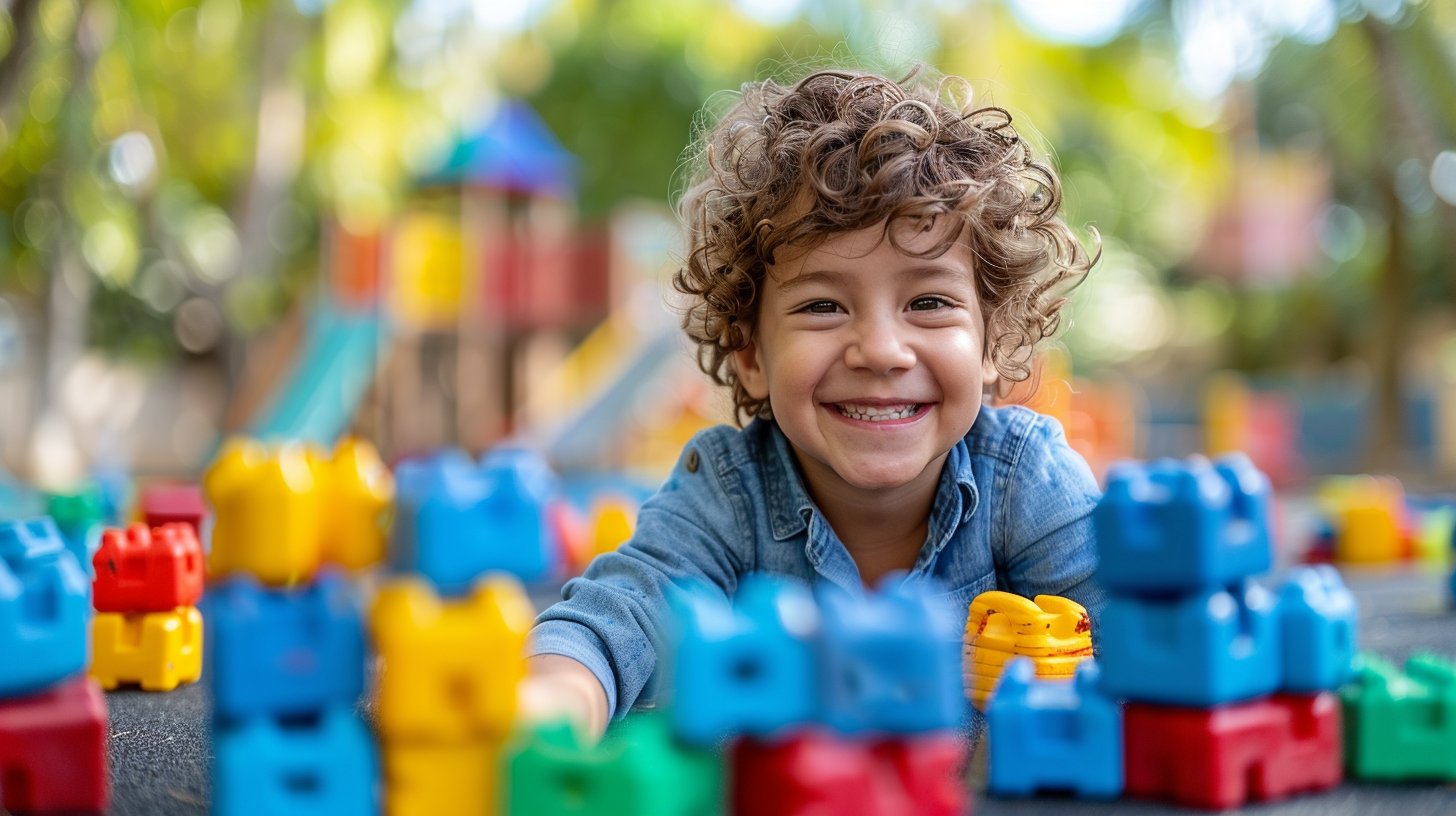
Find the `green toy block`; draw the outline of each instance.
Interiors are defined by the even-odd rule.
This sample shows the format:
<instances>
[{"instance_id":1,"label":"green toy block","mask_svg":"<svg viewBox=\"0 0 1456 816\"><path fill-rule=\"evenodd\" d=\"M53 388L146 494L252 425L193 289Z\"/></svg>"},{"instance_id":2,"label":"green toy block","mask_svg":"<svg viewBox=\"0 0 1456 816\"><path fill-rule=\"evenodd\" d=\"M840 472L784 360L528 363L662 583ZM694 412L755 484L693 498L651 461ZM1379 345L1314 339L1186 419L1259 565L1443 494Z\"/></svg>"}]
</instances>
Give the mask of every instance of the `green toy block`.
<instances>
[{"instance_id":1,"label":"green toy block","mask_svg":"<svg viewBox=\"0 0 1456 816\"><path fill-rule=\"evenodd\" d=\"M1362 655L1358 663L1355 681L1341 690L1344 717L1346 770L1351 777L1368 780L1456 780L1456 663L1435 655L1423 654L1410 657L1403 672L1392 664L1372 655Z\"/></svg>"},{"instance_id":2,"label":"green toy block","mask_svg":"<svg viewBox=\"0 0 1456 816\"><path fill-rule=\"evenodd\" d=\"M539 726L513 747L507 760L503 814L552 814L556 816L714 816L724 813L722 761L715 752L685 746L674 742L667 717L655 712L630 715L611 729L598 746L586 748L574 728L564 722Z\"/></svg>"}]
</instances>

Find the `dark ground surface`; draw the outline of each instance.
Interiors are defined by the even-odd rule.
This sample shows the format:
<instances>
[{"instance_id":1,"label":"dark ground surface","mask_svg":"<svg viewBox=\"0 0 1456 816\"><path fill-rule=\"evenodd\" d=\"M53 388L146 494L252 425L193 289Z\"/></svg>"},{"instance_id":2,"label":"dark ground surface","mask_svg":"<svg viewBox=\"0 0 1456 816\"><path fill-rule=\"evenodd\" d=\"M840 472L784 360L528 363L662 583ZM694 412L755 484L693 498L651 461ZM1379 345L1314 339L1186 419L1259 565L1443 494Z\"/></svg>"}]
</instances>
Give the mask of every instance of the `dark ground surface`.
<instances>
[{"instance_id":1,"label":"dark ground surface","mask_svg":"<svg viewBox=\"0 0 1456 816\"><path fill-rule=\"evenodd\" d=\"M123 691L107 694L110 711L110 747L113 815L118 816L179 816L208 812L210 747L207 726L207 698L202 684L163 694ZM1406 568L1378 572L1346 573L1346 582L1361 600L1360 648L1402 661L1412 652L1426 650L1456 657L1456 614L1445 604L1445 575ZM1284 816L1456 816L1456 786L1411 785L1401 786L1347 783L1329 793L1227 812ZM1127 801L1094 803L1065 799L1011 801L978 799L974 812L980 816L1062 813L1080 815L1197 813L1171 806ZM534 598L539 609L555 597L543 593Z\"/></svg>"}]
</instances>

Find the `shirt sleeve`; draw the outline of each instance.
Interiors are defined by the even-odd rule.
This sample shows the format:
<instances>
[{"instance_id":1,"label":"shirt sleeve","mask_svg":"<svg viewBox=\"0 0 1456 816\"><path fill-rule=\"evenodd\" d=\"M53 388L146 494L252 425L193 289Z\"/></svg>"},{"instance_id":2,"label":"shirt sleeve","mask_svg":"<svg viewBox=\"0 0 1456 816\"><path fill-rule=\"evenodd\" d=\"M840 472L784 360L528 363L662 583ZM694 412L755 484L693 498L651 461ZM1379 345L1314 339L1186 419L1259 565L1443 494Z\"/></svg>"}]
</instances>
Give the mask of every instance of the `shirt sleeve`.
<instances>
[{"instance_id":1,"label":"shirt sleeve","mask_svg":"<svg viewBox=\"0 0 1456 816\"><path fill-rule=\"evenodd\" d=\"M654 678L663 644L663 617L666 613L668 585L686 580L721 589L726 596L733 592L744 565L746 529L739 522L733 497L723 489L724 478L699 439L690 443L663 487L640 508L633 537L616 551L596 558L583 575L564 584L563 599L540 614L532 631L527 653L564 655L585 664L598 678L607 694L609 717L620 716L637 703L650 701L657 689L648 687Z\"/></svg>"},{"instance_id":2,"label":"shirt sleeve","mask_svg":"<svg viewBox=\"0 0 1456 816\"><path fill-rule=\"evenodd\" d=\"M1092 580L1097 558L1092 514L1102 493L1086 461L1068 445L1059 422L1038 413L1032 420L1013 462L997 528L1002 545L1000 566L1010 591L1030 598L1042 593L1070 598L1086 608L1096 629L1104 601L1103 590Z\"/></svg>"}]
</instances>

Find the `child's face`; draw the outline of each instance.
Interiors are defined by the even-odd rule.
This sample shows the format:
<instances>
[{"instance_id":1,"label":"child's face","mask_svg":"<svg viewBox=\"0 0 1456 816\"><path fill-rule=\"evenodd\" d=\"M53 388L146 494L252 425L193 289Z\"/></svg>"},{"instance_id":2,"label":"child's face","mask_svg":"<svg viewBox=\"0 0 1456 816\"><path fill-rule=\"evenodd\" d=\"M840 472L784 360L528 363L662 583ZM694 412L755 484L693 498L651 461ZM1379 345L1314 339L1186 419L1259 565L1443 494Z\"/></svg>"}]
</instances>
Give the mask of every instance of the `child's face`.
<instances>
[{"instance_id":1,"label":"child's face","mask_svg":"<svg viewBox=\"0 0 1456 816\"><path fill-rule=\"evenodd\" d=\"M962 240L938 258L924 259L899 252L878 226L833 236L811 251L779 252L760 293L758 324L751 344L733 357L741 384L754 398L767 398L776 421L794 447L811 489L840 492L879 491L936 482L944 456L968 431L979 412L984 385L994 380L996 370L984 359L984 325L978 301L971 250ZM942 235L932 232L896 234L911 252L934 246Z\"/></svg>"}]
</instances>

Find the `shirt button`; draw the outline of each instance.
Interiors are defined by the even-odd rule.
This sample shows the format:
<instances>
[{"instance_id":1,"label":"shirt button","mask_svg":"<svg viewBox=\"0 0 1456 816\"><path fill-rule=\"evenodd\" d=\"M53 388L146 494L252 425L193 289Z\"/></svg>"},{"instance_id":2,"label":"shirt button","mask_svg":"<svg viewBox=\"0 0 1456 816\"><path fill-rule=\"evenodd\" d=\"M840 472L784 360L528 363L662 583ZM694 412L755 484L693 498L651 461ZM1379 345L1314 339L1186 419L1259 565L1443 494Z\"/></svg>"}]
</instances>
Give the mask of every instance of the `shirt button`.
<instances>
[{"instance_id":1,"label":"shirt button","mask_svg":"<svg viewBox=\"0 0 1456 816\"><path fill-rule=\"evenodd\" d=\"M695 449L690 449L686 457L685 466L686 470L690 473L695 473L699 470L700 461L699 452Z\"/></svg>"}]
</instances>

